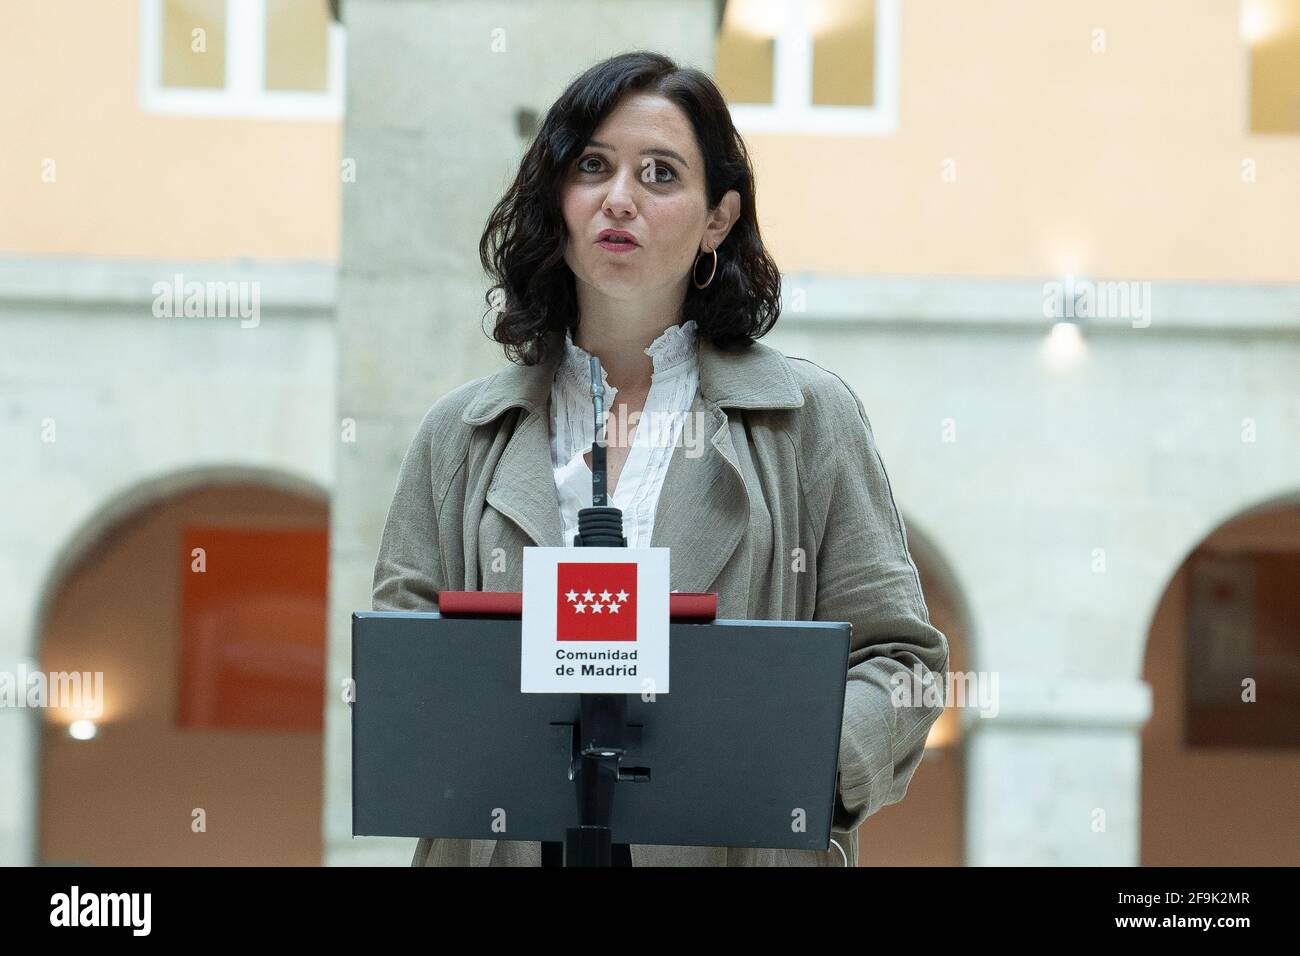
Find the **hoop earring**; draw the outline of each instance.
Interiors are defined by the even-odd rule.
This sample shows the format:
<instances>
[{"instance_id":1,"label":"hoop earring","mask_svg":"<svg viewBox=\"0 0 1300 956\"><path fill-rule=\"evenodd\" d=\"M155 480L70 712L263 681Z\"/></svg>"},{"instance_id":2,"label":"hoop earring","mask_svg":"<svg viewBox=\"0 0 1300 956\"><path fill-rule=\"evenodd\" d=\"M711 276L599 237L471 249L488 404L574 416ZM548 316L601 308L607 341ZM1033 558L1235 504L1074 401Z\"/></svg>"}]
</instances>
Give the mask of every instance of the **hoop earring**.
<instances>
[{"instance_id":1,"label":"hoop earring","mask_svg":"<svg viewBox=\"0 0 1300 956\"><path fill-rule=\"evenodd\" d=\"M709 277L702 286L696 278L696 271L700 257L704 254L703 250L699 253L693 265L692 278L694 286L698 289L706 288L711 282L716 272L718 259L716 249L711 250L713 255L713 262L711 271Z\"/></svg>"}]
</instances>

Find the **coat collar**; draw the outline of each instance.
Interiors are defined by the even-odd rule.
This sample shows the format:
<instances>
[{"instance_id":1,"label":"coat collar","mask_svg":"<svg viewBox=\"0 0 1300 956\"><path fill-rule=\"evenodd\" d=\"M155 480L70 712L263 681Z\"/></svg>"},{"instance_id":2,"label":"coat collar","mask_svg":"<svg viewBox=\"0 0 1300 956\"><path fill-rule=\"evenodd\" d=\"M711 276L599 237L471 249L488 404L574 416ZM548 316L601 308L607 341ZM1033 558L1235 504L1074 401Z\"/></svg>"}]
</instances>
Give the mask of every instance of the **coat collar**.
<instances>
[{"instance_id":1,"label":"coat collar","mask_svg":"<svg viewBox=\"0 0 1300 956\"><path fill-rule=\"evenodd\" d=\"M701 334L699 341L699 394L717 406L747 409L802 407L803 396L787 360L779 351L757 342L742 351L720 350ZM531 366L512 363L489 377L477 396L465 409L462 420L471 425L487 424L513 406L531 412L547 404L555 373L563 354L557 347L546 362Z\"/></svg>"},{"instance_id":2,"label":"coat collar","mask_svg":"<svg viewBox=\"0 0 1300 956\"><path fill-rule=\"evenodd\" d=\"M692 424L705 438L700 455L687 455L683 444L674 450L662 487L651 542L654 547L677 545L670 560L670 588L683 591L708 591L735 552L751 520L750 490L723 409L789 409L803 406L803 394L784 354L757 342L741 351L722 351L702 337L699 341L699 389L691 409ZM512 364L491 376L462 415L468 425L487 424L509 409L519 407L527 413L517 421L498 462L486 496L487 503L518 526L535 546L564 547L559 502L550 458L549 401L551 385L562 353L554 349L549 360L534 366Z\"/></svg>"}]
</instances>

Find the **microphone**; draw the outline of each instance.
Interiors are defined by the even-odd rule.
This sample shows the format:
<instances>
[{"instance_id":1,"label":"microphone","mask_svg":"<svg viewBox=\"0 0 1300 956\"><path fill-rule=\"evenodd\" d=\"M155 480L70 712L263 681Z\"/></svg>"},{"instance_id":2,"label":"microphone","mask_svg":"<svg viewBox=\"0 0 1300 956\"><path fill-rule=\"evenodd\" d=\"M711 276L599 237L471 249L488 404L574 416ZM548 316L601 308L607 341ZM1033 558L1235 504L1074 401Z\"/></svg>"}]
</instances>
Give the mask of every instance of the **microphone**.
<instances>
[{"instance_id":1,"label":"microphone","mask_svg":"<svg viewBox=\"0 0 1300 956\"><path fill-rule=\"evenodd\" d=\"M599 357L592 356L589 361L594 415L592 454L592 507L580 509L578 515L578 533L573 544L579 547L627 547L627 541L623 534L621 510L608 505L606 444L604 437L603 384Z\"/></svg>"},{"instance_id":2,"label":"microphone","mask_svg":"<svg viewBox=\"0 0 1300 956\"><path fill-rule=\"evenodd\" d=\"M589 362L594 413L594 421L592 455L593 507L604 507L608 504L607 495L607 480L606 447L603 434L604 417L603 412L603 387L600 362L599 357L591 356Z\"/></svg>"},{"instance_id":3,"label":"microphone","mask_svg":"<svg viewBox=\"0 0 1300 956\"><path fill-rule=\"evenodd\" d=\"M621 865L631 865L630 848L625 844L612 844L610 823L614 783L625 778L621 762L626 751L628 694L583 693L579 695L579 719L574 723L570 766L578 765L580 805L580 826L567 829L563 859L567 866L570 856L581 863L609 866L618 852ZM592 482L593 506L579 510L575 547L628 547L623 531L621 510L608 505L606 490L606 448L603 431L603 384L599 359L592 355L590 362L593 406L595 415L592 450Z\"/></svg>"}]
</instances>

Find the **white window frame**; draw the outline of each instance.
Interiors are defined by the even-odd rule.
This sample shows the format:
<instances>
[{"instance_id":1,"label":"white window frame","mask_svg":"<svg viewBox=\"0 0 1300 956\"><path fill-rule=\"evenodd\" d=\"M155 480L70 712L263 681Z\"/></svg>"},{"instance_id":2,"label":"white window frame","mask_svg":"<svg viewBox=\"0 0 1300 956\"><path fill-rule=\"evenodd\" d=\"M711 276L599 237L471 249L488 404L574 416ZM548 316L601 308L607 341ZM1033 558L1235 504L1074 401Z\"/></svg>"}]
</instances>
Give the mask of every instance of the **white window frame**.
<instances>
[{"instance_id":1,"label":"white window frame","mask_svg":"<svg viewBox=\"0 0 1300 956\"><path fill-rule=\"evenodd\" d=\"M874 76L875 105L868 107L827 106L812 104L813 48L810 5L803 2L783 3L784 19L780 32L774 37L773 104L736 104L729 107L735 124L743 132L802 133L832 135L889 135L896 131L898 123L899 32L899 0L876 0Z\"/></svg>"},{"instance_id":2,"label":"white window frame","mask_svg":"<svg viewBox=\"0 0 1300 956\"><path fill-rule=\"evenodd\" d=\"M327 41L327 87L324 92L265 90L265 0L226 0L225 86L219 89L170 87L162 85L163 0L139 0L139 99L142 110L156 113L221 117L250 117L295 120L341 119L344 109L345 30L340 23L329 23Z\"/></svg>"}]
</instances>

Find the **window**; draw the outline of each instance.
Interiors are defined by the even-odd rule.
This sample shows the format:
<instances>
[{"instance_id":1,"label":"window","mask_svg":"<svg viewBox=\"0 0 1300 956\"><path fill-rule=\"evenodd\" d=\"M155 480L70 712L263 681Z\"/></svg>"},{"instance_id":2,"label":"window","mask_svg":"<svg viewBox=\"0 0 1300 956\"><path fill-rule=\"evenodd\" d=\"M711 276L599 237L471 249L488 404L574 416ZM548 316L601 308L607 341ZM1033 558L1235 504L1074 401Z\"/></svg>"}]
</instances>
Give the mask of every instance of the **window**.
<instances>
[{"instance_id":1,"label":"window","mask_svg":"<svg viewBox=\"0 0 1300 956\"><path fill-rule=\"evenodd\" d=\"M891 134L897 127L898 0L810 0L801 3L784 0L730 0L716 43L715 76L729 104L737 126L743 131L860 135Z\"/></svg>"},{"instance_id":2,"label":"window","mask_svg":"<svg viewBox=\"0 0 1300 956\"><path fill-rule=\"evenodd\" d=\"M220 116L250 116L292 119L338 119L343 113L344 30L332 17L328 0L140 0L140 93L142 109L158 112Z\"/></svg>"},{"instance_id":3,"label":"window","mask_svg":"<svg viewBox=\"0 0 1300 956\"><path fill-rule=\"evenodd\" d=\"M1249 128L1251 133L1300 133L1300 0L1245 0L1242 7L1241 27L1249 62Z\"/></svg>"}]
</instances>

